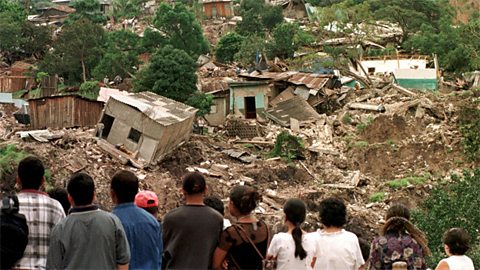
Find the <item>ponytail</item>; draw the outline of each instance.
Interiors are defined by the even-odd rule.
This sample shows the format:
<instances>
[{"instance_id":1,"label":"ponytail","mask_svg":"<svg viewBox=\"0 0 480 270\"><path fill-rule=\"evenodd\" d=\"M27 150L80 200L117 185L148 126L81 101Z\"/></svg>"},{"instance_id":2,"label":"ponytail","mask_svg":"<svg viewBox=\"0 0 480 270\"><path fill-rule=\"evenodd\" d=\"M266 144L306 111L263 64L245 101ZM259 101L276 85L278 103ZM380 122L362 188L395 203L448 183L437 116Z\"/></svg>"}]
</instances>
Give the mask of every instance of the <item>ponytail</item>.
<instances>
[{"instance_id":1,"label":"ponytail","mask_svg":"<svg viewBox=\"0 0 480 270\"><path fill-rule=\"evenodd\" d=\"M284 206L284 212L288 221L296 227L292 231L292 235L295 245L295 249L294 256L298 257L302 260L306 258L307 254L306 250L302 247L302 235L303 233L300 226L305 220L306 214L306 205L302 200L298 199L289 199Z\"/></svg>"},{"instance_id":2,"label":"ponytail","mask_svg":"<svg viewBox=\"0 0 480 270\"><path fill-rule=\"evenodd\" d=\"M303 233L300 227L300 224L296 224L296 225L292 232L292 236L295 244L295 250L294 255L295 257L299 257L302 260L306 258L307 254L307 253L303 247L302 244L302 235Z\"/></svg>"}]
</instances>

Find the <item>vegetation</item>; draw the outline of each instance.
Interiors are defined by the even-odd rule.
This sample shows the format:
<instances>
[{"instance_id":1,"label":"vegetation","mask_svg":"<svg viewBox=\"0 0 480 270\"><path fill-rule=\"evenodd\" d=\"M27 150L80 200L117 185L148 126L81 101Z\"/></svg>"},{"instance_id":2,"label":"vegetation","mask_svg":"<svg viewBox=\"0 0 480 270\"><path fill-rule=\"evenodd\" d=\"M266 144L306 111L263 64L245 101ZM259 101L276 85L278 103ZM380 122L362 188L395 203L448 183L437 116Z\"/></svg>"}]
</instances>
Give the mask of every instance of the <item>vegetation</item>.
<instances>
[{"instance_id":1,"label":"vegetation","mask_svg":"<svg viewBox=\"0 0 480 270\"><path fill-rule=\"evenodd\" d=\"M189 105L198 109L196 115L201 117L206 115L206 114L210 113L211 106L213 105L213 96L208 94L206 94L199 91L195 92L187 99L185 103Z\"/></svg>"},{"instance_id":2,"label":"vegetation","mask_svg":"<svg viewBox=\"0 0 480 270\"><path fill-rule=\"evenodd\" d=\"M234 58L240 65L245 66L251 65L255 63L255 58L258 53L263 53L266 46L264 38L257 36L249 36L241 43L239 51L235 54Z\"/></svg>"},{"instance_id":3,"label":"vegetation","mask_svg":"<svg viewBox=\"0 0 480 270\"><path fill-rule=\"evenodd\" d=\"M134 88L136 92L147 91L151 91L163 96L182 102L185 102L190 96L196 92L196 86L197 78L195 73L196 69L194 60L184 51L174 48L169 44L152 55L149 65L145 68L139 71L134 82Z\"/></svg>"},{"instance_id":4,"label":"vegetation","mask_svg":"<svg viewBox=\"0 0 480 270\"><path fill-rule=\"evenodd\" d=\"M240 50L244 37L240 35L235 32L230 32L225 35L221 37L216 47L215 52L216 59L221 62L228 63L234 61L234 55Z\"/></svg>"},{"instance_id":5,"label":"vegetation","mask_svg":"<svg viewBox=\"0 0 480 270\"><path fill-rule=\"evenodd\" d=\"M81 84L79 94L80 95L85 98L93 100L96 100L98 97L100 89L99 82L97 81L88 81Z\"/></svg>"},{"instance_id":6,"label":"vegetation","mask_svg":"<svg viewBox=\"0 0 480 270\"><path fill-rule=\"evenodd\" d=\"M408 186L411 185L419 185L423 184L429 179L432 177L429 173L425 173L421 176L412 176L394 180L388 181L387 184L390 188L397 189L403 188Z\"/></svg>"},{"instance_id":7,"label":"vegetation","mask_svg":"<svg viewBox=\"0 0 480 270\"><path fill-rule=\"evenodd\" d=\"M68 19L65 23L73 23L78 20L83 20L85 19L97 24L101 24L106 23L107 17L101 12L99 0L76 0L72 2L72 7L77 11L70 14Z\"/></svg>"},{"instance_id":8,"label":"vegetation","mask_svg":"<svg viewBox=\"0 0 480 270\"><path fill-rule=\"evenodd\" d=\"M111 15L112 16L117 20L119 20L125 18L132 18L137 17L141 14L142 8L143 3L147 1L145 0L113 0L112 3L113 11Z\"/></svg>"},{"instance_id":9,"label":"vegetation","mask_svg":"<svg viewBox=\"0 0 480 270\"><path fill-rule=\"evenodd\" d=\"M375 203L383 201L385 198L385 193L383 192L377 192L373 194L372 194L369 199L371 203L372 202Z\"/></svg>"},{"instance_id":10,"label":"vegetation","mask_svg":"<svg viewBox=\"0 0 480 270\"><path fill-rule=\"evenodd\" d=\"M209 46L207 41L203 35L203 31L193 12L188 9L185 5L178 3L173 7L167 4L162 3L157 10L153 20L153 25L164 35L163 44L172 46L177 49L184 50L191 58L196 59L201 54L206 54L209 50ZM156 39L161 39L158 32L151 32L150 35L157 35Z\"/></svg>"},{"instance_id":11,"label":"vegetation","mask_svg":"<svg viewBox=\"0 0 480 270\"><path fill-rule=\"evenodd\" d=\"M0 180L4 181L4 177L8 174L12 174L14 170L20 161L27 156L28 156L28 153L18 149L15 145L11 144L8 144L0 149Z\"/></svg>"},{"instance_id":12,"label":"vegetation","mask_svg":"<svg viewBox=\"0 0 480 270\"><path fill-rule=\"evenodd\" d=\"M287 131L283 131L277 136L274 147L270 153L270 157L280 157L288 161L291 161L295 159L303 158L302 152L304 149L304 144L301 138L298 137L291 134Z\"/></svg>"},{"instance_id":13,"label":"vegetation","mask_svg":"<svg viewBox=\"0 0 480 270\"><path fill-rule=\"evenodd\" d=\"M64 26L62 31L57 40L53 46L53 51L48 53L43 61L39 65L39 69L50 74L58 74L63 77L68 81L75 82L81 81L86 82L91 76L91 72L101 59L103 54L101 47L105 41L105 34L102 27L86 19L81 19Z\"/></svg>"},{"instance_id":14,"label":"vegetation","mask_svg":"<svg viewBox=\"0 0 480 270\"><path fill-rule=\"evenodd\" d=\"M460 112L460 116L459 120L460 124L460 130L463 137L462 141L464 152L467 158L472 161L480 161L480 110L475 108L467 107L463 107Z\"/></svg>"},{"instance_id":15,"label":"vegetation","mask_svg":"<svg viewBox=\"0 0 480 270\"><path fill-rule=\"evenodd\" d=\"M365 148L369 146L369 143L366 141L358 141L354 143L353 146L353 147L360 148Z\"/></svg>"},{"instance_id":16,"label":"vegetation","mask_svg":"<svg viewBox=\"0 0 480 270\"><path fill-rule=\"evenodd\" d=\"M356 125L356 128L359 133L363 132L363 131L373 123L374 119L372 116L368 116L370 117L367 117L366 122L363 122Z\"/></svg>"},{"instance_id":17,"label":"vegetation","mask_svg":"<svg viewBox=\"0 0 480 270\"><path fill-rule=\"evenodd\" d=\"M454 227L461 227L468 231L472 238L470 242L470 252L466 254L471 257L474 263L476 268L480 268L480 237L478 229L480 226L480 216L476 207L480 204L480 196L478 196L480 189L480 167L472 171L465 171L463 177L452 175L452 182L446 186L439 186L434 189L428 197L413 214L414 223L422 230L426 233L429 242L429 246L433 254L429 259L431 265L435 265L440 259L446 257L443 251L442 236L447 229Z\"/></svg>"}]
</instances>

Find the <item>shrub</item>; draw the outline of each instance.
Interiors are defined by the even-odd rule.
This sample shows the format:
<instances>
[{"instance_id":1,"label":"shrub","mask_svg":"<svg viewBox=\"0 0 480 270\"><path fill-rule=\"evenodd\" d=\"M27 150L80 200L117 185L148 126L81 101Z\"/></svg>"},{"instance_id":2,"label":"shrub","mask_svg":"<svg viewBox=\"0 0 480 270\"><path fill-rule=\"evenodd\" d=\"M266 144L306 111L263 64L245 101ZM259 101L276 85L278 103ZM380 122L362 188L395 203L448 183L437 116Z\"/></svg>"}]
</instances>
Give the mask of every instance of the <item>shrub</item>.
<instances>
[{"instance_id":1,"label":"shrub","mask_svg":"<svg viewBox=\"0 0 480 270\"><path fill-rule=\"evenodd\" d=\"M369 199L371 203L372 202L380 202L384 200L385 198L385 193L383 192L379 192L372 194Z\"/></svg>"},{"instance_id":2,"label":"shrub","mask_svg":"<svg viewBox=\"0 0 480 270\"><path fill-rule=\"evenodd\" d=\"M234 60L234 56L240 49L242 42L245 38L234 32L230 32L223 36L219 41L216 47L215 55L218 61L226 63L232 62Z\"/></svg>"},{"instance_id":3,"label":"shrub","mask_svg":"<svg viewBox=\"0 0 480 270\"><path fill-rule=\"evenodd\" d=\"M460 130L463 137L462 141L464 153L469 160L474 161L480 161L480 110L475 108L465 107L461 109L460 114L459 123L460 121Z\"/></svg>"},{"instance_id":4,"label":"shrub","mask_svg":"<svg viewBox=\"0 0 480 270\"><path fill-rule=\"evenodd\" d=\"M442 258L446 256L443 252L442 235L448 229L454 227L461 227L468 231L471 237L470 244L471 248L467 255L471 257L474 262L476 268L480 268L480 242L479 244L480 213L477 208L480 203L480 171L480 167L472 171L465 171L462 177L453 175L451 179L455 182L446 186L439 186L434 189L429 197L421 204L419 208L414 210L412 214L413 220L418 227L426 233L433 256L429 260L432 267Z\"/></svg>"},{"instance_id":5,"label":"shrub","mask_svg":"<svg viewBox=\"0 0 480 270\"><path fill-rule=\"evenodd\" d=\"M20 150L14 145L8 144L0 149L0 184L1 190L5 191L9 191L13 190L15 183L15 178L13 177L15 169L20 161L28 155L28 153Z\"/></svg>"},{"instance_id":6,"label":"shrub","mask_svg":"<svg viewBox=\"0 0 480 270\"><path fill-rule=\"evenodd\" d=\"M303 158L302 152L304 149L304 145L302 139L296 136L292 135L287 131L283 131L277 136L274 147L270 153L270 157L280 157L289 161L294 159Z\"/></svg>"},{"instance_id":7,"label":"shrub","mask_svg":"<svg viewBox=\"0 0 480 270\"><path fill-rule=\"evenodd\" d=\"M88 81L81 84L79 94L83 97L87 98L88 99L96 100L99 94L100 89L99 82L97 81Z\"/></svg>"}]
</instances>

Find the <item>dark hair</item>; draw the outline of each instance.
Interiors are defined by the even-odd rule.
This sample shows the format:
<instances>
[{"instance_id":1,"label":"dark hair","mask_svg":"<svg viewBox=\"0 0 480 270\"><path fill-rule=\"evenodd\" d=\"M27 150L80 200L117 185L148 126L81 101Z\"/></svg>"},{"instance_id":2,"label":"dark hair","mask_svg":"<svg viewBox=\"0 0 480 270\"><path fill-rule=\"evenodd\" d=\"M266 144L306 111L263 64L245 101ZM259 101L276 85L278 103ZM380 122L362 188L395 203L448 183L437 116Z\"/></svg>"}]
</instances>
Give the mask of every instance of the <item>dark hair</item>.
<instances>
[{"instance_id":1,"label":"dark hair","mask_svg":"<svg viewBox=\"0 0 480 270\"><path fill-rule=\"evenodd\" d=\"M206 205L214 209L219 212L223 217L224 215L224 205L220 198L219 198L215 196L207 196L209 197L205 197L203 201L205 205Z\"/></svg>"},{"instance_id":2,"label":"dark hair","mask_svg":"<svg viewBox=\"0 0 480 270\"><path fill-rule=\"evenodd\" d=\"M22 189L33 189L37 190L41 187L43 176L44 178L45 170L42 161L38 158L34 156L29 156L20 161L18 168L18 176L22 185Z\"/></svg>"},{"instance_id":3,"label":"dark hair","mask_svg":"<svg viewBox=\"0 0 480 270\"><path fill-rule=\"evenodd\" d=\"M252 187L247 186L243 186L235 186L230 193L230 199L239 212L243 215L248 214L257 207L258 202L260 201L261 197L257 190Z\"/></svg>"},{"instance_id":4,"label":"dark hair","mask_svg":"<svg viewBox=\"0 0 480 270\"><path fill-rule=\"evenodd\" d=\"M206 188L206 183L205 179L203 175L197 172L186 173L182 178L183 178L183 182L182 187L185 192L189 195L193 195L198 194L205 192Z\"/></svg>"},{"instance_id":5,"label":"dark hair","mask_svg":"<svg viewBox=\"0 0 480 270\"><path fill-rule=\"evenodd\" d=\"M464 229L460 228L452 228L445 232L443 236L443 243L447 245L451 254L454 255L464 255L469 249L469 245L470 237L469 235Z\"/></svg>"},{"instance_id":6,"label":"dark hair","mask_svg":"<svg viewBox=\"0 0 480 270\"><path fill-rule=\"evenodd\" d=\"M333 197L321 200L319 212L321 221L326 227L342 227L346 222L346 207L342 200L338 198Z\"/></svg>"},{"instance_id":7,"label":"dark hair","mask_svg":"<svg viewBox=\"0 0 480 270\"><path fill-rule=\"evenodd\" d=\"M307 253L302 245L302 235L301 224L305 221L306 213L306 205L302 200L298 199L289 199L285 204L283 210L286 216L286 219L294 225L295 227L292 232L292 236L294 240L295 244L295 250L294 255L302 260L307 257Z\"/></svg>"},{"instance_id":8,"label":"dark hair","mask_svg":"<svg viewBox=\"0 0 480 270\"><path fill-rule=\"evenodd\" d=\"M93 202L95 187L92 177L87 174L83 172L79 172L72 175L67 185L67 190L70 195L75 203L76 206L82 206L91 204Z\"/></svg>"},{"instance_id":9,"label":"dark hair","mask_svg":"<svg viewBox=\"0 0 480 270\"><path fill-rule=\"evenodd\" d=\"M71 206L69 201L68 200L67 190L64 188L57 187L52 189L51 189L47 192L50 197L60 202L61 205L64 210L65 214L67 214Z\"/></svg>"},{"instance_id":10,"label":"dark hair","mask_svg":"<svg viewBox=\"0 0 480 270\"><path fill-rule=\"evenodd\" d=\"M129 203L135 201L135 196L138 192L139 187L139 183L138 179L136 175L130 171L126 170L121 170L115 174L112 178L111 183L111 188L115 193L119 204L120 203Z\"/></svg>"},{"instance_id":11,"label":"dark hair","mask_svg":"<svg viewBox=\"0 0 480 270\"><path fill-rule=\"evenodd\" d=\"M396 233L407 232L421 247L425 255L429 255L431 254L425 234L409 221L410 215L410 211L405 205L401 204L394 204L387 211L387 219L379 234L383 236L389 233Z\"/></svg>"},{"instance_id":12,"label":"dark hair","mask_svg":"<svg viewBox=\"0 0 480 270\"><path fill-rule=\"evenodd\" d=\"M397 203L398 204L394 204L387 210L386 219L387 220L393 217L402 217L408 220L410 220L410 212L408 208L403 204Z\"/></svg>"},{"instance_id":13,"label":"dark hair","mask_svg":"<svg viewBox=\"0 0 480 270\"><path fill-rule=\"evenodd\" d=\"M157 206L152 206L143 208L141 208L145 210L156 217L157 213L158 215L159 207Z\"/></svg>"}]
</instances>

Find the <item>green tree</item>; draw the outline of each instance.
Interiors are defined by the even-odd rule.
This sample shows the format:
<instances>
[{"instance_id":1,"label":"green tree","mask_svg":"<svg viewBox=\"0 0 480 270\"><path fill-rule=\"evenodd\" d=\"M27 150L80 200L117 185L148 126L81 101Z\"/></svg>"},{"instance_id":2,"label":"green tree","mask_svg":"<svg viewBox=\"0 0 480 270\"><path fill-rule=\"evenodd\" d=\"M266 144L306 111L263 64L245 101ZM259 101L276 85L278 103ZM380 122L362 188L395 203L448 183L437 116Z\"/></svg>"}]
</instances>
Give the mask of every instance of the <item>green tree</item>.
<instances>
[{"instance_id":1,"label":"green tree","mask_svg":"<svg viewBox=\"0 0 480 270\"><path fill-rule=\"evenodd\" d=\"M107 42L105 54L93 71L93 75L96 79L100 80L106 76L113 78L118 75L124 78L128 76L132 77L135 71L139 61L138 58L139 53L140 37L128 30L117 30L119 31L110 32L107 36Z\"/></svg>"},{"instance_id":2,"label":"green tree","mask_svg":"<svg viewBox=\"0 0 480 270\"><path fill-rule=\"evenodd\" d=\"M162 32L165 36L166 44L169 44L178 49L184 50L190 56L195 59L201 54L206 54L209 50L208 42L203 35L202 29L194 14L183 4L179 3L172 7L167 4L162 3L158 8L154 17L153 23L156 28Z\"/></svg>"},{"instance_id":3,"label":"green tree","mask_svg":"<svg viewBox=\"0 0 480 270\"><path fill-rule=\"evenodd\" d=\"M213 97L212 95L203 93L199 91L197 91L191 95L185 102L188 106L189 105L198 109L196 115L201 117L206 115L210 113L211 107L213 104Z\"/></svg>"},{"instance_id":4,"label":"green tree","mask_svg":"<svg viewBox=\"0 0 480 270\"><path fill-rule=\"evenodd\" d=\"M270 5L265 7L265 11L262 14L262 22L265 27L270 31L274 29L276 26L284 21L283 10L284 9L280 6L272 6Z\"/></svg>"},{"instance_id":5,"label":"green tree","mask_svg":"<svg viewBox=\"0 0 480 270\"><path fill-rule=\"evenodd\" d=\"M435 28L437 28L442 14L441 1L433 0L404 0L400 1L394 0L370 0L369 2L371 9L377 19L384 19L396 23L398 23L402 30L403 34L403 40L407 39L411 33L414 33L419 30L423 24L428 24Z\"/></svg>"},{"instance_id":6,"label":"green tree","mask_svg":"<svg viewBox=\"0 0 480 270\"><path fill-rule=\"evenodd\" d=\"M152 55L149 65L138 72L134 81L134 88L136 92L147 91L151 91L163 96L182 102L185 102L191 95L197 91L196 82L197 82L196 71L196 66L194 60L184 51L167 45Z\"/></svg>"},{"instance_id":7,"label":"green tree","mask_svg":"<svg viewBox=\"0 0 480 270\"><path fill-rule=\"evenodd\" d=\"M22 37L21 43L21 47L22 53L28 56L33 56L38 59L42 58L46 53L48 49L52 44L52 29L47 26L38 26L28 21L24 21L21 25Z\"/></svg>"},{"instance_id":8,"label":"green tree","mask_svg":"<svg viewBox=\"0 0 480 270\"><path fill-rule=\"evenodd\" d=\"M142 52L154 52L158 49L162 47L167 41L166 37L163 36L158 30L150 28L148 28L144 31L144 35L141 41L141 48Z\"/></svg>"},{"instance_id":9,"label":"green tree","mask_svg":"<svg viewBox=\"0 0 480 270\"><path fill-rule=\"evenodd\" d=\"M98 63L102 56L102 48L105 43L105 34L103 28L86 19L79 19L71 24L65 25L57 40L53 46L53 52L47 54L45 58L40 64L40 70L44 71L50 74L58 74L73 82L77 82L81 79L84 83L91 75L91 71Z\"/></svg>"},{"instance_id":10,"label":"green tree","mask_svg":"<svg viewBox=\"0 0 480 270\"><path fill-rule=\"evenodd\" d=\"M276 56L282 58L289 58L293 57L294 53L299 47L299 43L296 42L295 38L297 34L300 30L298 24L288 23L282 23L274 29L272 34L273 38L268 47L269 49L269 54L272 56Z\"/></svg>"},{"instance_id":11,"label":"green tree","mask_svg":"<svg viewBox=\"0 0 480 270\"><path fill-rule=\"evenodd\" d=\"M256 13L258 12L253 10L249 10L245 12L244 11L242 17L242 21L238 22L236 28L236 32L244 36L257 35L264 35L265 30L264 29L264 25L263 25L261 16Z\"/></svg>"},{"instance_id":12,"label":"green tree","mask_svg":"<svg viewBox=\"0 0 480 270\"><path fill-rule=\"evenodd\" d=\"M13 21L18 22L24 21L26 19L26 15L25 11L21 5L17 1L5 0L0 0L0 18L10 17Z\"/></svg>"},{"instance_id":13,"label":"green tree","mask_svg":"<svg viewBox=\"0 0 480 270\"><path fill-rule=\"evenodd\" d=\"M116 19L129 18L137 17L141 14L143 5L146 1L147 0L115 0L113 1L112 2L112 7L113 11L111 15L112 16Z\"/></svg>"},{"instance_id":14,"label":"green tree","mask_svg":"<svg viewBox=\"0 0 480 270\"><path fill-rule=\"evenodd\" d=\"M218 61L226 63L232 62L234 60L234 56L240 49L240 47L244 39L245 38L234 32L229 32L221 38L217 44L215 52L215 55Z\"/></svg>"},{"instance_id":15,"label":"green tree","mask_svg":"<svg viewBox=\"0 0 480 270\"><path fill-rule=\"evenodd\" d=\"M19 51L20 47L23 42L23 39L21 31L21 23L17 22L10 16L0 16L0 53L2 53L7 60L7 62L11 63L15 61L15 54ZM1 15L7 13L1 13Z\"/></svg>"},{"instance_id":16,"label":"green tree","mask_svg":"<svg viewBox=\"0 0 480 270\"><path fill-rule=\"evenodd\" d=\"M261 53L264 52L266 45L264 37L254 36L249 36L241 43L240 50L235 54L234 59L242 65L247 66L251 65L255 63L255 58L257 53Z\"/></svg>"},{"instance_id":17,"label":"green tree","mask_svg":"<svg viewBox=\"0 0 480 270\"><path fill-rule=\"evenodd\" d=\"M88 19L94 23L98 23L102 24L107 21L107 17L101 12L99 0L74 0L71 7L75 8L76 12L70 14L67 23L71 23L77 20L84 19Z\"/></svg>"}]
</instances>

